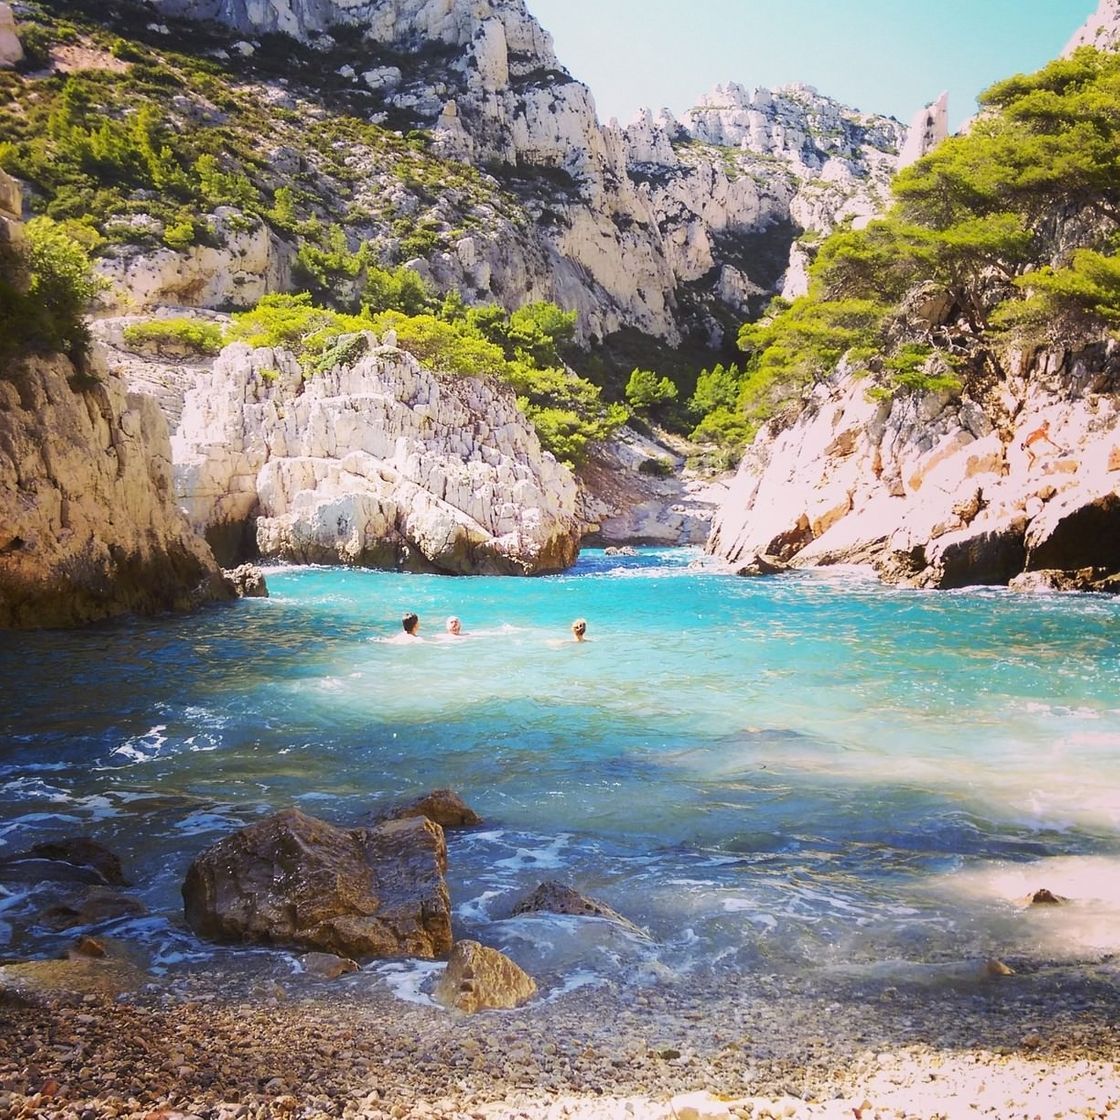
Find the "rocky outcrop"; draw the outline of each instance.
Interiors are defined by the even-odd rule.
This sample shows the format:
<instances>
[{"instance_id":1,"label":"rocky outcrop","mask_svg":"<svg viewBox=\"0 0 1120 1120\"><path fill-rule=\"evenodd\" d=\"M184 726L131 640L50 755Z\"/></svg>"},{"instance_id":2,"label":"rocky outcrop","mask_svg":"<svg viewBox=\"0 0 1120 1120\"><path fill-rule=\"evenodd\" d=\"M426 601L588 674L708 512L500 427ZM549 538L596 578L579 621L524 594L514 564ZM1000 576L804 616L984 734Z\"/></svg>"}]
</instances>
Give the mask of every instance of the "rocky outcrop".
<instances>
[{"instance_id":1,"label":"rocky outcrop","mask_svg":"<svg viewBox=\"0 0 1120 1120\"><path fill-rule=\"evenodd\" d=\"M899 169L910 165L930 152L948 136L948 93L943 91L935 101L926 105L916 113L907 131L906 138L899 156L897 165Z\"/></svg>"},{"instance_id":2,"label":"rocky outcrop","mask_svg":"<svg viewBox=\"0 0 1120 1120\"><path fill-rule=\"evenodd\" d=\"M1005 585L1022 572L1048 569L1120 572L1120 409L1115 392L1120 380L1120 344L1109 341L1076 353L1060 351L1010 357L1013 371L984 407L967 396L943 394L869 401L865 384L840 371L815 389L801 416L788 426L774 425L763 431L749 450L715 523L709 550L737 566L765 554L798 566L844 563L873 564L885 579L910 585L945 588L979 584Z\"/></svg>"},{"instance_id":3,"label":"rocky outcrop","mask_svg":"<svg viewBox=\"0 0 1120 1120\"><path fill-rule=\"evenodd\" d=\"M439 156L485 168L491 197L481 207L453 188L421 201L377 155L355 146L346 160L353 174L340 184L318 152L296 153L291 141L264 150L272 177L320 172L316 194L349 235L350 247L369 241L391 260L403 246L386 223L367 219L385 211L442 229L464 229L463 237L408 263L442 289L511 306L546 298L579 313L579 332L586 342L630 327L675 345L685 333L721 342L728 325L776 293L791 264L791 246L802 229L826 232L841 218L876 213L904 131L897 121L854 112L802 85L775 91L720 85L680 121L645 111L627 128L599 123L590 91L564 71L550 39L520 0L401 0L393 5L315 0L219 3L215 0L156 0L154 6L167 15L219 20L250 38L279 30L327 53L335 46L329 27L359 27L370 57L330 73L350 82L372 120L430 130ZM281 247L260 245L243 258L219 211L214 239L227 247L181 254L127 250L106 268L138 294L137 307L161 301L215 306L245 302L255 291L284 283ZM302 113L317 113L284 86L262 91L271 103ZM507 213L511 195L522 212Z\"/></svg>"},{"instance_id":4,"label":"rocky outcrop","mask_svg":"<svg viewBox=\"0 0 1120 1120\"><path fill-rule=\"evenodd\" d=\"M468 1013L473 1013L483 1009L510 1009L521 1005L536 993L537 983L515 963L498 950L484 946L474 940L462 940L455 943L447 967L434 988L433 999L444 1006Z\"/></svg>"},{"instance_id":5,"label":"rocky outcrop","mask_svg":"<svg viewBox=\"0 0 1120 1120\"><path fill-rule=\"evenodd\" d=\"M292 808L227 836L194 860L182 885L187 922L199 936L226 941L287 945L354 958L413 956L431 958L447 954L451 949L450 904L445 880L446 850L442 829L422 817L386 823L372 829L342 830Z\"/></svg>"},{"instance_id":6,"label":"rocky outcrop","mask_svg":"<svg viewBox=\"0 0 1120 1120\"><path fill-rule=\"evenodd\" d=\"M209 218L211 244L193 246L180 252L165 248L153 251L128 244L118 245L96 260L96 270L108 285L100 301L107 306L132 313L169 305L208 308L245 308L254 306L266 293L291 290L293 249L259 219L228 207L219 207ZM162 227L145 218L140 233L162 236Z\"/></svg>"},{"instance_id":7,"label":"rocky outcrop","mask_svg":"<svg viewBox=\"0 0 1120 1120\"><path fill-rule=\"evenodd\" d=\"M389 811L382 819L391 820L404 819L412 817L425 817L446 829L472 827L482 823L483 818L466 804L460 795L449 789L436 789L406 804Z\"/></svg>"},{"instance_id":8,"label":"rocky outcrop","mask_svg":"<svg viewBox=\"0 0 1120 1120\"><path fill-rule=\"evenodd\" d=\"M0 68L11 68L23 60L24 54L18 35L14 17L10 4L0 1Z\"/></svg>"},{"instance_id":9,"label":"rocky outcrop","mask_svg":"<svg viewBox=\"0 0 1120 1120\"><path fill-rule=\"evenodd\" d=\"M713 515L726 495L727 478L703 479L685 470L683 456L625 426L607 443L594 447L578 474L580 485L580 516L585 525L585 543L596 545L642 544L667 546L686 545L702 546L708 539Z\"/></svg>"},{"instance_id":10,"label":"rocky outcrop","mask_svg":"<svg viewBox=\"0 0 1120 1120\"><path fill-rule=\"evenodd\" d=\"M514 906L510 916L534 915L541 912L600 919L618 926L632 934L644 939L649 937L644 930L602 901L589 897L558 881L549 880L543 882L529 895Z\"/></svg>"},{"instance_id":11,"label":"rocky outcrop","mask_svg":"<svg viewBox=\"0 0 1120 1120\"><path fill-rule=\"evenodd\" d=\"M251 564L243 564L234 569L224 571L223 575L232 586L238 598L267 598L269 594L263 573L259 567Z\"/></svg>"},{"instance_id":12,"label":"rocky outcrop","mask_svg":"<svg viewBox=\"0 0 1120 1120\"><path fill-rule=\"evenodd\" d=\"M129 612L146 613L187 609L206 601L231 597L209 549L188 525L172 496L170 450L166 425L154 400L126 392L120 381L101 368L95 377L78 375L65 357L31 358L0 382L0 627L62 627Z\"/></svg>"},{"instance_id":13,"label":"rocky outcrop","mask_svg":"<svg viewBox=\"0 0 1120 1120\"><path fill-rule=\"evenodd\" d=\"M174 439L176 490L196 527L208 537L221 559L231 562L247 538L263 557L300 562L339 563L453 573L532 574L565 569L579 550L575 483L569 471L541 449L535 433L508 390L474 378L434 375L391 343L380 346L372 335L352 336L358 358L306 378L291 354L237 344L227 348L186 397L182 424Z\"/></svg>"},{"instance_id":14,"label":"rocky outcrop","mask_svg":"<svg viewBox=\"0 0 1120 1120\"><path fill-rule=\"evenodd\" d=\"M1066 57L1079 47L1088 46L1101 50L1113 50L1120 46L1120 0L1099 0L1097 10L1091 14L1084 25L1076 32L1067 45L1062 56Z\"/></svg>"}]
</instances>

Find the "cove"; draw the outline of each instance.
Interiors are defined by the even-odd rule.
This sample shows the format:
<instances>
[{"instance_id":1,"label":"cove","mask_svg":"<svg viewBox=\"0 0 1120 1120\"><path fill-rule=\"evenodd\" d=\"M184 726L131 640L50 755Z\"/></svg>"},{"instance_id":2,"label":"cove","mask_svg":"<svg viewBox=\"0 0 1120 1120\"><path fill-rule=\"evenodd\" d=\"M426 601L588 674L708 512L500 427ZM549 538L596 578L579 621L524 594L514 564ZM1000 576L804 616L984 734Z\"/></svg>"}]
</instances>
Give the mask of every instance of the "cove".
<instances>
[{"instance_id":1,"label":"cove","mask_svg":"<svg viewBox=\"0 0 1120 1120\"><path fill-rule=\"evenodd\" d=\"M999 590L940 593L893 590L851 573L795 573L762 580L741 580L704 566L694 551L644 549L634 558L587 550L569 574L531 580L436 577L343 569L277 568L267 572L271 595L191 616L118 622L83 631L0 635L0 856L61 836L90 834L119 853L151 916L119 922L108 932L147 943L159 968L225 967L238 952L198 942L182 924L179 887L190 859L228 831L287 805L347 825L433 787L452 786L486 819L484 827L449 837L449 876L457 934L505 949L552 990L625 978L713 970L914 975L988 958L1072 963L1104 960L1120 943L1120 603L1102 596L1015 596ZM650 933L648 942L599 923L508 917L509 909L543 879L559 879L604 899ZM37 886L20 884L0 895L0 953L49 956L73 939L36 926ZM394 643L405 609L420 614L423 642ZM1043 886L1073 900L1063 908L1028 907L1026 897ZM393 967L394 982L415 993L429 966ZM576 616L587 618L589 641L577 646L567 628ZM443 619L461 617L467 637L444 640ZM289 968L290 953L264 953L264 967Z\"/></svg>"}]
</instances>

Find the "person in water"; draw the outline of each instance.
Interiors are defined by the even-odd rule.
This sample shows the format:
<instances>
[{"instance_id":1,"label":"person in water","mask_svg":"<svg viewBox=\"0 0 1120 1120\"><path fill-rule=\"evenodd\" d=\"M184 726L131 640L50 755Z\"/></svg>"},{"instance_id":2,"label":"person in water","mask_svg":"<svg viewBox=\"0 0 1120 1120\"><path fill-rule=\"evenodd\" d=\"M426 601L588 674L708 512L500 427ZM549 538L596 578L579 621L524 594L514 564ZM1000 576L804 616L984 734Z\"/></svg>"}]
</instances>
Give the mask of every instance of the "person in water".
<instances>
[{"instance_id":1,"label":"person in water","mask_svg":"<svg viewBox=\"0 0 1120 1120\"><path fill-rule=\"evenodd\" d=\"M574 621L571 625L571 629L575 642L584 642L587 627L587 623L585 619L579 618Z\"/></svg>"},{"instance_id":2,"label":"person in water","mask_svg":"<svg viewBox=\"0 0 1120 1120\"><path fill-rule=\"evenodd\" d=\"M446 631L449 636L458 637L462 637L462 627L461 620L456 616L449 616L446 621Z\"/></svg>"},{"instance_id":3,"label":"person in water","mask_svg":"<svg viewBox=\"0 0 1120 1120\"><path fill-rule=\"evenodd\" d=\"M420 621L418 615L414 612L406 612L402 618L402 627L405 636L412 638L419 638Z\"/></svg>"}]
</instances>

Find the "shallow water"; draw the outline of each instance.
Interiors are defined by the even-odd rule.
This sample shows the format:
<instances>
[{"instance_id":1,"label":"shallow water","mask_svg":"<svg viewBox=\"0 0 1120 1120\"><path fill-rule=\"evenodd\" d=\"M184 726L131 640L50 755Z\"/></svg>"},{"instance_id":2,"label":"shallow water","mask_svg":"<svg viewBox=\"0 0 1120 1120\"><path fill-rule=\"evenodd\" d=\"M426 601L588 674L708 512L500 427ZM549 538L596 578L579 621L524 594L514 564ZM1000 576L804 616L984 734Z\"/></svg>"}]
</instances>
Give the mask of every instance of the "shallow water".
<instances>
[{"instance_id":1,"label":"shallow water","mask_svg":"<svg viewBox=\"0 0 1120 1120\"><path fill-rule=\"evenodd\" d=\"M634 559L587 551L571 574L538 580L464 579L329 569L277 569L267 573L272 596L185 618L124 622L81 632L0 635L0 856L45 839L86 832L117 850L154 916L108 929L148 943L161 967L226 958L182 927L179 887L190 859L230 829L289 804L339 823L362 823L371 812L439 785L456 788L488 821L483 829L451 835L449 876L458 934L503 947L555 990L614 979L682 977L697 969L951 971L992 955L1033 961L1102 960L1120 946L1120 601L1096 596L1017 597L1001 591L926 593L887 589L850 574L804 574L744 581L698 566L693 552L644 550ZM544 878L559 878L609 902L650 932L646 941L602 923L506 917L512 904ZM74 935L50 936L34 925L35 890L0 887L0 954L53 951ZM1074 900L1063 908L1025 908L1023 898L1043 885ZM421 614L423 642L393 642L404 608ZM424 968L384 970L403 991L415 991ZM571 642L567 624L579 614L589 619L589 642ZM444 640L443 618L460 614L468 637Z\"/></svg>"}]
</instances>

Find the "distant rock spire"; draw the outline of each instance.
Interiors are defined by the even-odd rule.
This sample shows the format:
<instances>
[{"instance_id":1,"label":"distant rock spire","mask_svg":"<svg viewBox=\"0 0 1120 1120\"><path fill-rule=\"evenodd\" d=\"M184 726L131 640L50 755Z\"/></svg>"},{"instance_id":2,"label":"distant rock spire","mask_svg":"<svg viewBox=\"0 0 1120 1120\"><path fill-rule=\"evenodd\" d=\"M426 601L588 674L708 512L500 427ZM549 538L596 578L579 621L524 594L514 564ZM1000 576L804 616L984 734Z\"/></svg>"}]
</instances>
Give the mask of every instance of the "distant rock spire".
<instances>
[{"instance_id":1,"label":"distant rock spire","mask_svg":"<svg viewBox=\"0 0 1120 1120\"><path fill-rule=\"evenodd\" d=\"M1101 50L1116 50L1120 45L1120 0L1099 0L1098 8L1087 20L1071 39L1063 52L1063 57L1069 56L1077 48L1083 46L1091 46Z\"/></svg>"},{"instance_id":2,"label":"distant rock spire","mask_svg":"<svg viewBox=\"0 0 1120 1120\"><path fill-rule=\"evenodd\" d=\"M916 161L934 149L948 134L948 92L942 92L936 100L926 105L916 113L907 132L905 142L898 158L897 167L900 169ZM1112 0L1119 4L1120 0Z\"/></svg>"}]
</instances>

